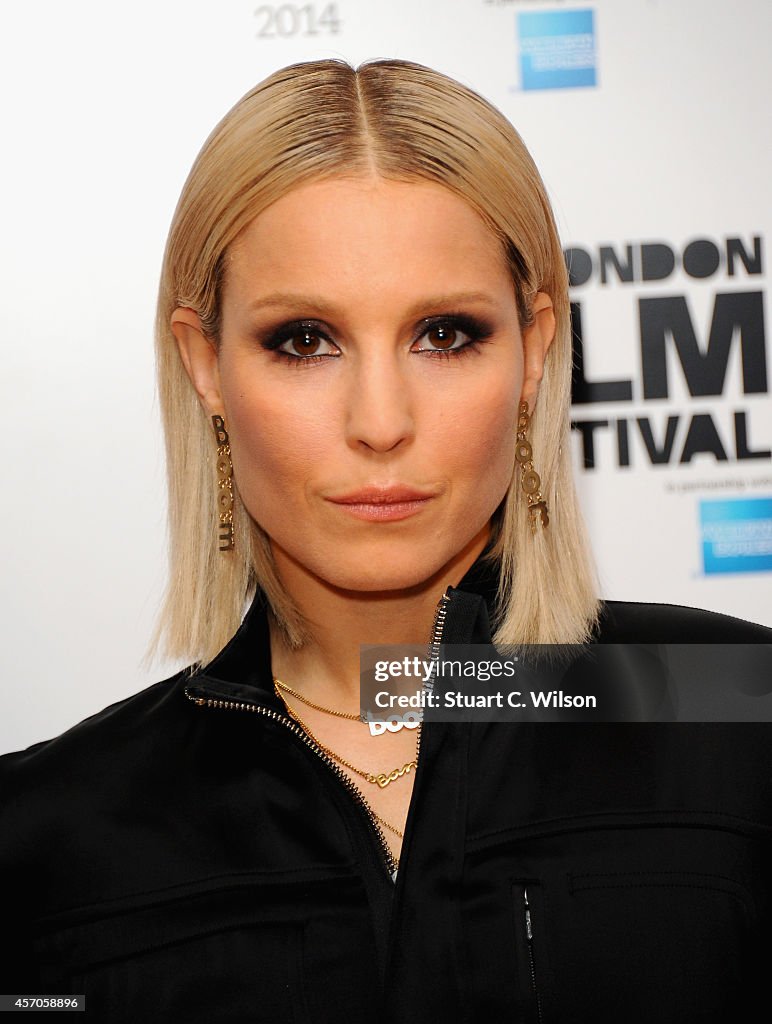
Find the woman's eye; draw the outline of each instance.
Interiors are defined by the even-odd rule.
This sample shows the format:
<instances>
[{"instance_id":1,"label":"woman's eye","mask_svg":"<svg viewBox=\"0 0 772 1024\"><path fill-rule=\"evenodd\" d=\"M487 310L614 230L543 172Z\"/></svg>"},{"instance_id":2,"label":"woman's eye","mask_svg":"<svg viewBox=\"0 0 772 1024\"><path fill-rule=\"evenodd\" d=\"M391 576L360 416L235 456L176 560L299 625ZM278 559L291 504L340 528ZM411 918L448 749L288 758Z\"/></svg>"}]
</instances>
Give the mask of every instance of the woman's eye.
<instances>
[{"instance_id":1,"label":"woman's eye","mask_svg":"<svg viewBox=\"0 0 772 1024\"><path fill-rule=\"evenodd\" d=\"M311 356L324 356L337 354L328 340L317 331L308 329L295 332L280 345L278 351L288 355L301 358Z\"/></svg>"},{"instance_id":2,"label":"woman's eye","mask_svg":"<svg viewBox=\"0 0 772 1024\"><path fill-rule=\"evenodd\" d=\"M471 341L470 335L452 324L436 324L429 327L423 334L420 340L421 344L417 351L436 351L443 352L461 349Z\"/></svg>"}]
</instances>

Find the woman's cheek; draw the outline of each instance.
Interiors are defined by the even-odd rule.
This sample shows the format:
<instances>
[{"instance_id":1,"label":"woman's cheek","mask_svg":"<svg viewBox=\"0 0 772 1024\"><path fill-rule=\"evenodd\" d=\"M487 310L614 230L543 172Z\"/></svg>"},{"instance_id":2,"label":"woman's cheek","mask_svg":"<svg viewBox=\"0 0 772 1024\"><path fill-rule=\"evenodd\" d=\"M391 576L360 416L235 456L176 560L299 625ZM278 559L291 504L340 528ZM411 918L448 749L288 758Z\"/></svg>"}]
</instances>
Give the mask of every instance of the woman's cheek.
<instances>
[{"instance_id":1,"label":"woman's cheek","mask_svg":"<svg viewBox=\"0 0 772 1024\"><path fill-rule=\"evenodd\" d=\"M484 394L475 405L473 413L466 418L466 428L457 440L458 451L462 453L471 476L480 478L480 482L486 490L496 480L495 489L506 488L511 477L514 461L517 403L513 399L514 387L508 387L492 395Z\"/></svg>"},{"instance_id":2,"label":"woman's cheek","mask_svg":"<svg viewBox=\"0 0 772 1024\"><path fill-rule=\"evenodd\" d=\"M241 498L250 513L264 529L279 518L291 515L293 506L304 503L306 488L329 456L329 426L317 410L310 408L294 410L271 402L271 408L262 403L259 407L235 408L232 430L229 423L234 474Z\"/></svg>"}]
</instances>

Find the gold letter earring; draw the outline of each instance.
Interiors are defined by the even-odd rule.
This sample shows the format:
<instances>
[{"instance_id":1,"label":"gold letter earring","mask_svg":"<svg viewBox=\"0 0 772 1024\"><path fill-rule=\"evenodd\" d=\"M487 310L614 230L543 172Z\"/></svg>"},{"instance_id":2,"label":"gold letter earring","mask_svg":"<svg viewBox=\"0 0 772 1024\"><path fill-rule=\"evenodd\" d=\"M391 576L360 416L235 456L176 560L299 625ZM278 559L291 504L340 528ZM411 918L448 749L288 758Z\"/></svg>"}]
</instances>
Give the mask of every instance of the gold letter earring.
<instances>
[{"instance_id":1,"label":"gold letter earring","mask_svg":"<svg viewBox=\"0 0 772 1024\"><path fill-rule=\"evenodd\" d=\"M544 529L549 523L549 518L547 505L540 492L540 477L534 469L532 459L532 447L526 436L530 426L531 417L528 412L528 404L523 400L519 406L517 441L515 457L521 468L522 473L521 484L527 499L529 516L532 532L536 533L538 522Z\"/></svg>"},{"instance_id":2,"label":"gold letter earring","mask_svg":"<svg viewBox=\"0 0 772 1024\"><path fill-rule=\"evenodd\" d=\"M233 503L232 472L232 464L230 456L229 437L222 417L214 414L212 418L217 444L217 461L216 465L218 481L217 503L220 551L234 550Z\"/></svg>"}]
</instances>

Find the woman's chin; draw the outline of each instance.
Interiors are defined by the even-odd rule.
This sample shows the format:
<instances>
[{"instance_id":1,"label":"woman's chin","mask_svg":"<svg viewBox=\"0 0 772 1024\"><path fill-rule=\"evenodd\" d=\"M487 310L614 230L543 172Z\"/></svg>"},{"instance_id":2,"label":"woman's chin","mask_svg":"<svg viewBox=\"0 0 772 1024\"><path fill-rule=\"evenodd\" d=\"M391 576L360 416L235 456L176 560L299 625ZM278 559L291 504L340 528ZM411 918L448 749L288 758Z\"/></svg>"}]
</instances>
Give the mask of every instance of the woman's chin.
<instances>
[{"instance_id":1,"label":"woman's chin","mask_svg":"<svg viewBox=\"0 0 772 1024\"><path fill-rule=\"evenodd\" d=\"M425 551L421 554L408 557L372 558L337 566L331 571L320 573L320 577L329 585L340 591L365 593L419 591L427 587L442 586L445 582L446 571L456 562L455 551L431 553Z\"/></svg>"},{"instance_id":2,"label":"woman's chin","mask_svg":"<svg viewBox=\"0 0 772 1024\"><path fill-rule=\"evenodd\" d=\"M391 564L382 564L376 561L357 565L330 567L319 572L319 578L329 586L339 591L370 593L411 590L420 587L431 579L438 569L431 563L399 564L392 560Z\"/></svg>"},{"instance_id":3,"label":"woman's chin","mask_svg":"<svg viewBox=\"0 0 772 1024\"><path fill-rule=\"evenodd\" d=\"M308 560L303 564L293 559L289 564L280 557L276 560L280 576L291 593L296 585L302 589L315 584L342 593L358 594L395 593L421 589L425 586L431 585L447 563L443 558L404 558L394 557L382 560L378 558L314 560Z\"/></svg>"},{"instance_id":4,"label":"woman's chin","mask_svg":"<svg viewBox=\"0 0 772 1024\"><path fill-rule=\"evenodd\" d=\"M447 536L414 538L409 541L372 544L307 544L300 550L292 551L272 541L275 563L281 577L290 591L296 586L302 589L315 583L340 592L368 594L406 592L438 587L457 581L483 549L489 533L486 527L471 537L459 531L458 538Z\"/></svg>"}]
</instances>

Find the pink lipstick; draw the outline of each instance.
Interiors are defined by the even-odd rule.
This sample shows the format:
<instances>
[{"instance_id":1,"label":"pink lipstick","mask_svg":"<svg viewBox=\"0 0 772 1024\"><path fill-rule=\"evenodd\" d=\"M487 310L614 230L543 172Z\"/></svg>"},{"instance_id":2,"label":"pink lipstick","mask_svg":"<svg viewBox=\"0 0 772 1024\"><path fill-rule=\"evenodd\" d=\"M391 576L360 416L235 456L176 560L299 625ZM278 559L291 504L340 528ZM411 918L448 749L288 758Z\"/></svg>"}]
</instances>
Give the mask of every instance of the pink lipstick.
<instances>
[{"instance_id":1,"label":"pink lipstick","mask_svg":"<svg viewBox=\"0 0 772 1024\"><path fill-rule=\"evenodd\" d=\"M327 498L331 503L337 505L350 515L366 521L396 521L410 517L423 509L434 498L433 494L404 485L391 485L382 487L367 487L359 490Z\"/></svg>"}]
</instances>

